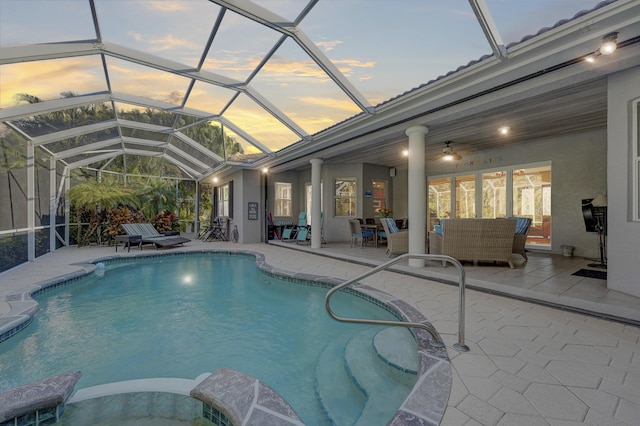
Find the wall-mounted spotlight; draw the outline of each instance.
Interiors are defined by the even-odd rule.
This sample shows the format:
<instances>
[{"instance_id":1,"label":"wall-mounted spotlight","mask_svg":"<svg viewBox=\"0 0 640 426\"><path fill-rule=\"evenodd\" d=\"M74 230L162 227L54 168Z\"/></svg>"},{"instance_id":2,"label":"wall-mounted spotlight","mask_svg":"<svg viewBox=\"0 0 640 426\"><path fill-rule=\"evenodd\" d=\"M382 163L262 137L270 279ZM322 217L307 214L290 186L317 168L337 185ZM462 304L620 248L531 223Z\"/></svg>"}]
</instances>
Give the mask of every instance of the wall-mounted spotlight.
<instances>
[{"instance_id":1,"label":"wall-mounted spotlight","mask_svg":"<svg viewBox=\"0 0 640 426\"><path fill-rule=\"evenodd\" d=\"M608 55L614 53L617 48L617 40L618 32L613 32L608 34L603 37L601 46L599 52L603 55Z\"/></svg>"},{"instance_id":2,"label":"wall-mounted spotlight","mask_svg":"<svg viewBox=\"0 0 640 426\"><path fill-rule=\"evenodd\" d=\"M267 174L269 169L267 167L263 167L262 172L262 173Z\"/></svg>"},{"instance_id":3,"label":"wall-mounted spotlight","mask_svg":"<svg viewBox=\"0 0 640 426\"><path fill-rule=\"evenodd\" d=\"M213 182L216 183L218 182L218 177L213 177Z\"/></svg>"},{"instance_id":4,"label":"wall-mounted spotlight","mask_svg":"<svg viewBox=\"0 0 640 426\"><path fill-rule=\"evenodd\" d=\"M599 49L592 53L584 57L584 60L589 63L595 63L598 57L604 55L609 55L613 53L617 50L617 42L618 32L612 32L603 36L601 45Z\"/></svg>"}]
</instances>

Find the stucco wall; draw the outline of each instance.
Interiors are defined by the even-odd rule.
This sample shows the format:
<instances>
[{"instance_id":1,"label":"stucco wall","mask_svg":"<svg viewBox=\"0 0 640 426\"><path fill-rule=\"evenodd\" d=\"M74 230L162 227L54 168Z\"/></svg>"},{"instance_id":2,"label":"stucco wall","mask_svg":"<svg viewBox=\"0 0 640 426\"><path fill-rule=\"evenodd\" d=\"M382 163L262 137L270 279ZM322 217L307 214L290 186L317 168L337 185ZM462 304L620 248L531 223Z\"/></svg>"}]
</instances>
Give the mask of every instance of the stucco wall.
<instances>
[{"instance_id":1,"label":"stucco wall","mask_svg":"<svg viewBox=\"0 0 640 426\"><path fill-rule=\"evenodd\" d=\"M372 190L371 180L382 180L387 181L388 200L392 209L394 194L393 178L389 176L389 167L367 164L336 164L330 163L322 165L321 179L323 183L324 236L327 241L349 241L350 236L348 220L352 217L336 217L334 199L334 179L354 177L357 181L357 211L355 217L374 217L372 199L365 196L365 191ZM311 173L310 168L299 172L287 172L278 174L271 177L273 181L289 182L294 183L292 199L295 220L299 212L306 210L305 199L305 184L311 182ZM270 196L270 203L272 203L272 196Z\"/></svg>"},{"instance_id":2,"label":"stucco wall","mask_svg":"<svg viewBox=\"0 0 640 426\"><path fill-rule=\"evenodd\" d=\"M234 215L229 229L230 235L235 225L238 227L239 238L238 243L256 243L261 241L264 233L264 227L263 200L261 200L261 175L260 171L254 170L242 170L241 172L234 174ZM258 202L258 220L248 220L248 202Z\"/></svg>"},{"instance_id":3,"label":"stucco wall","mask_svg":"<svg viewBox=\"0 0 640 426\"><path fill-rule=\"evenodd\" d=\"M373 204L373 197L367 197L364 192L369 191L373 192L373 188L372 183L374 180L379 181L385 181L386 183L387 208L392 208L392 201L394 198L394 190L392 182L392 177L389 176L389 167L370 164L363 164L363 178L362 182L363 188L362 207L362 218L373 217L375 216Z\"/></svg>"},{"instance_id":4,"label":"stucco wall","mask_svg":"<svg viewBox=\"0 0 640 426\"><path fill-rule=\"evenodd\" d=\"M334 189L334 179L354 177L357 179L357 199L361 200L363 196L363 179L362 164L323 164L322 173L324 206L325 214L324 233L326 241L349 241L350 237L349 225L348 221L352 217L335 217ZM357 201L356 205L357 211L356 217L362 217L362 203Z\"/></svg>"},{"instance_id":5,"label":"stucco wall","mask_svg":"<svg viewBox=\"0 0 640 426\"><path fill-rule=\"evenodd\" d=\"M474 172L478 170L495 169L502 167L551 161L552 169L552 241L551 252L561 253L561 245L570 245L575 246L574 256L598 257L596 234L586 232L581 207L581 200L594 197L599 193L606 193L606 154L606 130L598 131L575 135L551 138L544 140L522 144L492 152L486 152L476 155L466 155L458 162L448 163L438 160L427 162L427 175L434 176L450 173Z\"/></svg>"},{"instance_id":6,"label":"stucco wall","mask_svg":"<svg viewBox=\"0 0 640 426\"><path fill-rule=\"evenodd\" d=\"M631 101L640 98L640 67L609 76L608 99L608 226L609 231L608 244L608 288L640 297L640 223L632 221L631 206L632 173L631 148L632 139L631 114Z\"/></svg>"},{"instance_id":7,"label":"stucco wall","mask_svg":"<svg viewBox=\"0 0 640 426\"><path fill-rule=\"evenodd\" d=\"M450 173L462 173L508 166L548 162L552 163L552 252L561 253L561 245L575 245L574 255L593 258L598 257L596 234L586 232L581 207L582 198L594 198L597 194L606 192L607 184L607 131L603 130L576 135L557 137L521 144L498 151L464 156L463 160L451 164L436 160L427 162L427 174L432 176ZM325 217L324 234L327 241L348 241L348 217L334 217L333 182L336 177L355 177L358 181L358 206L357 217L365 217L371 214L370 200L364 198L364 191L369 188L371 179L383 179L388 181L392 194L390 201L395 217L405 217L407 213L408 198L406 169L398 169L396 177L390 178L386 167L364 164L339 164L329 163L322 166L323 193ZM285 181L294 183L293 209L304 210L304 183L310 181L310 170L295 173L289 172L269 177L270 182ZM270 204L273 198L273 190L270 186Z\"/></svg>"},{"instance_id":8,"label":"stucco wall","mask_svg":"<svg viewBox=\"0 0 640 426\"><path fill-rule=\"evenodd\" d=\"M408 218L408 204L406 200L408 199L408 168L397 168L396 176L391 178L394 196L393 198L391 207L394 214L394 218Z\"/></svg>"}]
</instances>

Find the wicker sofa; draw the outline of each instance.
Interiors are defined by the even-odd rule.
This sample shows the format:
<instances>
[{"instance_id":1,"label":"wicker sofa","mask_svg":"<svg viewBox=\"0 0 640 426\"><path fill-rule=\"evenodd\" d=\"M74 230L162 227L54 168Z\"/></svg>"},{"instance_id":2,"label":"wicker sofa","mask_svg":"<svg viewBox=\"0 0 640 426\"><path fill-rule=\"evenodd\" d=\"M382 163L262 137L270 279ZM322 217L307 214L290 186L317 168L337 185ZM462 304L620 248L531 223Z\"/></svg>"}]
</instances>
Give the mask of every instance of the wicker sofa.
<instances>
[{"instance_id":1,"label":"wicker sofa","mask_svg":"<svg viewBox=\"0 0 640 426\"><path fill-rule=\"evenodd\" d=\"M522 255L525 260L525 262L528 261L528 255L527 257L525 246L529 231L531 228L532 219L523 217L519 218L513 217L516 221L516 228L515 232L512 252Z\"/></svg>"},{"instance_id":2,"label":"wicker sofa","mask_svg":"<svg viewBox=\"0 0 640 426\"><path fill-rule=\"evenodd\" d=\"M480 261L507 262L510 267L514 268L512 257L516 220L510 219L481 219L471 218L469 219L447 219L441 222L442 235L432 231L428 232L430 254L448 255L460 261L472 261L476 263Z\"/></svg>"}]
</instances>

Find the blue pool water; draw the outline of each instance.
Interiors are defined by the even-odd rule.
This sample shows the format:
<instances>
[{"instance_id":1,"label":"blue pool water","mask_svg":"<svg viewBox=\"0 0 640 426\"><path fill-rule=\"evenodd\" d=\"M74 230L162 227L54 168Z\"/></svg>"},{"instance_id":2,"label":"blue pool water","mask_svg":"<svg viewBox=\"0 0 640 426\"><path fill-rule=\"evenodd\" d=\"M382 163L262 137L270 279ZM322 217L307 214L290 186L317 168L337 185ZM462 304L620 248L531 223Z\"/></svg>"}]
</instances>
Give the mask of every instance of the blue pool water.
<instances>
[{"instance_id":1,"label":"blue pool water","mask_svg":"<svg viewBox=\"0 0 640 426\"><path fill-rule=\"evenodd\" d=\"M372 326L340 323L330 319L323 306L327 288L279 280L261 272L252 256L200 254L149 258L137 261L129 259L107 264L104 276L91 275L37 297L41 307L28 328L0 345L0 391L59 374L80 370L83 376L75 389L118 381L156 377L193 378L222 367L238 370L258 378L272 387L288 401L307 424L323 424L325 419L314 389L317 361L323 350L337 339L344 341ZM387 311L364 299L340 292L331 301L337 315L382 319L395 319ZM390 419L399 406L395 403L388 410Z\"/></svg>"}]
</instances>

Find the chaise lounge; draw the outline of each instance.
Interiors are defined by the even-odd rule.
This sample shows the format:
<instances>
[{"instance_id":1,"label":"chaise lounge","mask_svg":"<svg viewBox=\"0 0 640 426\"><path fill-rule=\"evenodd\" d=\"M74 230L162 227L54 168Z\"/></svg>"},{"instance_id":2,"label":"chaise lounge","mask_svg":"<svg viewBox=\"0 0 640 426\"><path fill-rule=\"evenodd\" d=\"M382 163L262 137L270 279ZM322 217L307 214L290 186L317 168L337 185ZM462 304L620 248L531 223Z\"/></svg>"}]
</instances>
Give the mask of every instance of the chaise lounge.
<instances>
[{"instance_id":1,"label":"chaise lounge","mask_svg":"<svg viewBox=\"0 0 640 426\"><path fill-rule=\"evenodd\" d=\"M141 236L141 244L155 244L156 248L165 247L173 247L191 241L190 239L177 235L165 235L158 232L151 224L145 223L139 223L135 224L122 224L121 226L129 237L137 236Z\"/></svg>"}]
</instances>

